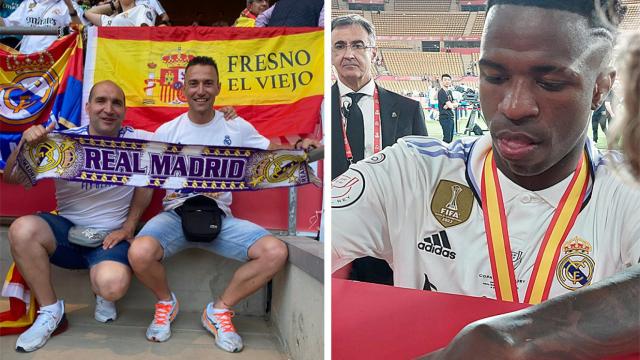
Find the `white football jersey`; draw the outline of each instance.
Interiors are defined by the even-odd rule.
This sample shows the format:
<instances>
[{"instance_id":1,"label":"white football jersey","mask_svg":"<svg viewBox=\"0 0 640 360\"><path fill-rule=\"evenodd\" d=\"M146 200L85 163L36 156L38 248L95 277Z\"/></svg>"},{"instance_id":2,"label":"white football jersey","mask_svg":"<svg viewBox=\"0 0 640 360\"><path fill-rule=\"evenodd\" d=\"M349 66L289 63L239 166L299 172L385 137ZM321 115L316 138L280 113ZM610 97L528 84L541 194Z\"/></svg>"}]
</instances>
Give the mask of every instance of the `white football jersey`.
<instances>
[{"instance_id":1,"label":"white football jersey","mask_svg":"<svg viewBox=\"0 0 640 360\"><path fill-rule=\"evenodd\" d=\"M136 4L138 5L142 4L147 6L153 10L156 14L158 16L160 16L166 13L166 11L158 0L136 0Z\"/></svg>"},{"instance_id":2,"label":"white football jersey","mask_svg":"<svg viewBox=\"0 0 640 360\"><path fill-rule=\"evenodd\" d=\"M184 144L238 147L245 147L261 149L267 149L270 143L268 139L258 133L251 123L239 117L228 121L224 119L223 113L216 111L213 120L203 125L193 123L186 112L173 120L164 124L157 129L154 136L154 140L163 142ZM163 202L165 210L170 210L179 206L189 197L196 194L192 192L168 190ZM232 201L232 196L230 192L203 193L216 200L220 208L227 214L231 214L230 206Z\"/></svg>"},{"instance_id":3,"label":"white football jersey","mask_svg":"<svg viewBox=\"0 0 640 360\"><path fill-rule=\"evenodd\" d=\"M77 225L90 227L103 230L110 230L119 229L126 219L135 187L109 185L70 181L55 179L57 207L59 214ZM147 140L151 138L152 133L127 127L120 129L119 137L141 139ZM84 135L88 135L88 126L66 130L62 133L70 133Z\"/></svg>"},{"instance_id":4,"label":"white football jersey","mask_svg":"<svg viewBox=\"0 0 640 360\"><path fill-rule=\"evenodd\" d=\"M71 18L67 7L63 0L24 0L14 12L4 19L5 26L49 27L61 27L68 26L71 22ZM20 52L27 54L44 50L56 40L58 36L52 35L29 35L23 37L20 47ZM82 8L72 1L73 6L82 22L85 23Z\"/></svg>"},{"instance_id":5,"label":"white football jersey","mask_svg":"<svg viewBox=\"0 0 640 360\"><path fill-rule=\"evenodd\" d=\"M370 256L385 259L393 267L395 286L483 297L496 298L488 249L480 193L483 162L491 146L491 137L487 135L481 138L460 140L447 145L433 138L409 136L399 140L397 144L352 166L347 172L332 182L332 269L339 269L356 258ZM623 182L608 165L608 161L621 161L619 156L605 159L590 140L586 147L589 157L591 178L582 209L561 248L557 264L551 271L552 281L549 297L557 296L602 280L640 261L640 193L637 187ZM538 191L530 191L519 186L499 172L511 246L512 258L520 302L524 298L542 239L561 198L573 174L553 187Z\"/></svg>"},{"instance_id":6,"label":"white football jersey","mask_svg":"<svg viewBox=\"0 0 640 360\"><path fill-rule=\"evenodd\" d=\"M126 11L113 16L101 15L101 22L102 26L118 26L122 27L129 26L129 27L146 25L147 26L154 26L156 17L155 12L145 5L136 5L136 6Z\"/></svg>"}]
</instances>

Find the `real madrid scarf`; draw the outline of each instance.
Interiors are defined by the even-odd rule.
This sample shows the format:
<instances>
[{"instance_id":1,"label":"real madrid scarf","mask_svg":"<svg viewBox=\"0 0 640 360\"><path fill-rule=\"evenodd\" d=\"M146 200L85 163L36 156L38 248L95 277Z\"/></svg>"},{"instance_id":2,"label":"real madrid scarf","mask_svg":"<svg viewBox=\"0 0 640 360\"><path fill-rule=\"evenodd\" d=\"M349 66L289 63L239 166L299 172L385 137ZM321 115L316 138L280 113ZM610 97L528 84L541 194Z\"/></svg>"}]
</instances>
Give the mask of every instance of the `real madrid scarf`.
<instances>
[{"instance_id":1,"label":"real madrid scarf","mask_svg":"<svg viewBox=\"0 0 640 360\"><path fill-rule=\"evenodd\" d=\"M299 150L283 150L271 151L246 148L174 144L141 140L58 133L51 133L47 140L32 146L25 143L20 150L14 171L22 172L23 183L33 185L40 179L53 178L102 184L160 188L165 189L186 189L205 192L255 190L268 188L296 186L310 183L319 184L319 180L309 167L306 152Z\"/></svg>"}]
</instances>

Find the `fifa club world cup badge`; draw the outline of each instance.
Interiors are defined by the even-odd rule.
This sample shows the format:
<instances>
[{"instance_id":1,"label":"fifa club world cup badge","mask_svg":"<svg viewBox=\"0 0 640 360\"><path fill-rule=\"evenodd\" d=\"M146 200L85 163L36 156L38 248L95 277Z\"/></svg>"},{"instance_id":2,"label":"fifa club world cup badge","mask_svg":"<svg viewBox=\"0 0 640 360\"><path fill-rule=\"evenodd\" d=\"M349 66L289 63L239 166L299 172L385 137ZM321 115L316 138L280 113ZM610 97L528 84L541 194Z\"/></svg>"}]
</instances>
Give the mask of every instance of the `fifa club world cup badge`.
<instances>
[{"instance_id":1,"label":"fifa club world cup badge","mask_svg":"<svg viewBox=\"0 0 640 360\"><path fill-rule=\"evenodd\" d=\"M469 187L447 180L440 180L434 194L431 203L431 211L439 223L446 228L460 224L468 220L470 216L474 199L473 194Z\"/></svg>"}]
</instances>

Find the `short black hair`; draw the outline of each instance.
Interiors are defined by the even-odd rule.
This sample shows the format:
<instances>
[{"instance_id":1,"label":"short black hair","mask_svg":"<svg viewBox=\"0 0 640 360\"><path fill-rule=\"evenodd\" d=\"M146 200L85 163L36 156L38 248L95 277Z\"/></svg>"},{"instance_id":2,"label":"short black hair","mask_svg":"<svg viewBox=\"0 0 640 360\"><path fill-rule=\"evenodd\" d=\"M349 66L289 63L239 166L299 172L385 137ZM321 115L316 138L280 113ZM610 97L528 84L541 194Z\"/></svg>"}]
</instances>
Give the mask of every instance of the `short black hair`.
<instances>
[{"instance_id":1,"label":"short black hair","mask_svg":"<svg viewBox=\"0 0 640 360\"><path fill-rule=\"evenodd\" d=\"M442 74L441 77L441 79L444 79L445 77L451 79L452 79L451 75L447 74Z\"/></svg>"},{"instance_id":2,"label":"short black hair","mask_svg":"<svg viewBox=\"0 0 640 360\"><path fill-rule=\"evenodd\" d=\"M562 10L577 14L587 19L591 28L599 29L603 29L611 40L615 38L615 30L624 17L627 7L622 4L620 0L488 0L486 8L487 12L493 5L514 5L536 7L545 9Z\"/></svg>"},{"instance_id":3,"label":"short black hair","mask_svg":"<svg viewBox=\"0 0 640 360\"><path fill-rule=\"evenodd\" d=\"M185 68L185 76L187 71L191 66L198 65L212 66L214 68L219 81L219 74L217 64L213 58L206 56L195 56L190 60Z\"/></svg>"}]
</instances>

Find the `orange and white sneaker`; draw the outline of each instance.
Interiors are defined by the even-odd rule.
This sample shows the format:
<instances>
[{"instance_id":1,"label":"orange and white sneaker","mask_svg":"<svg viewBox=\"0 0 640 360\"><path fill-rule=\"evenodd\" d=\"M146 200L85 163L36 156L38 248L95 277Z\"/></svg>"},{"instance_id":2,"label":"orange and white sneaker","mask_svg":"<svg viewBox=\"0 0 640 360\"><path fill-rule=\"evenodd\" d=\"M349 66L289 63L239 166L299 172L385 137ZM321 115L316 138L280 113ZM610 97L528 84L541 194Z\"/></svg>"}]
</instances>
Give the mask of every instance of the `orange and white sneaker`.
<instances>
[{"instance_id":1,"label":"orange and white sneaker","mask_svg":"<svg viewBox=\"0 0 640 360\"><path fill-rule=\"evenodd\" d=\"M208 303L204 310L201 318L203 327L210 332L214 336L216 345L220 348L228 352L240 352L243 348L242 338L238 334L230 319L235 315L230 309L217 309L213 308L213 303Z\"/></svg>"},{"instance_id":2,"label":"orange and white sneaker","mask_svg":"<svg viewBox=\"0 0 640 360\"><path fill-rule=\"evenodd\" d=\"M175 318L179 310L179 304L174 294L171 294L172 300L170 301L160 301L155 304L155 311L154 318L146 332L146 337L149 341L160 342L166 341L170 338L171 334L170 324Z\"/></svg>"}]
</instances>

